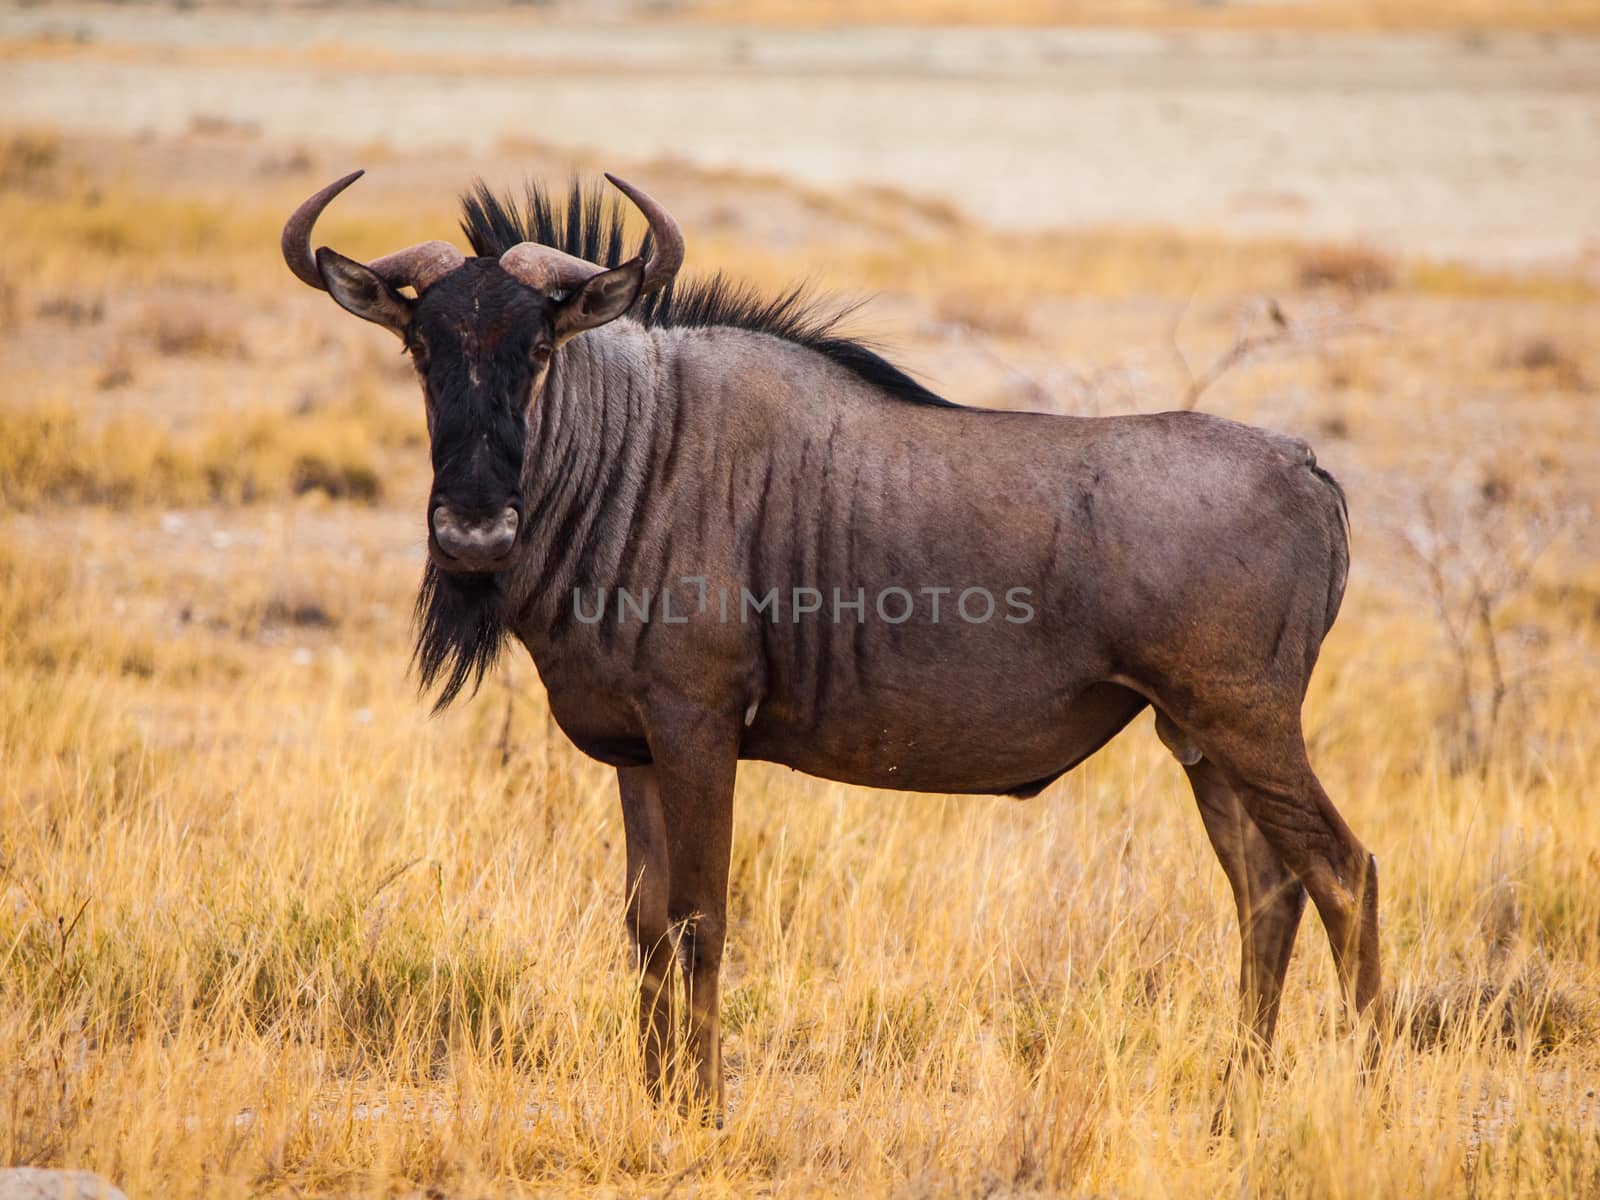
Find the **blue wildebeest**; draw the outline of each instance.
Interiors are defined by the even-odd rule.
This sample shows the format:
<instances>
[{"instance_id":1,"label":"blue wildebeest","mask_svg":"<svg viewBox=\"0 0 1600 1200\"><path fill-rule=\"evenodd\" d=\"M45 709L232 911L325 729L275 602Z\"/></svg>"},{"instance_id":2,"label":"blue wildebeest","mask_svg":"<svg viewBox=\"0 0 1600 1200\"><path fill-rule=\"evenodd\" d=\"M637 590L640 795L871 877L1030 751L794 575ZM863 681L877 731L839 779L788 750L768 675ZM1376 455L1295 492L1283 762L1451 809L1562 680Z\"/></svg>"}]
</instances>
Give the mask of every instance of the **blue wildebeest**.
<instances>
[{"instance_id":1,"label":"blue wildebeest","mask_svg":"<svg viewBox=\"0 0 1600 1200\"><path fill-rule=\"evenodd\" d=\"M723 1102L717 983L724 942L736 761L760 758L850 785L1030 797L1094 753L1149 705L1159 734L1183 766L1238 905L1245 1044L1253 1060L1270 1044L1289 957L1308 891L1325 922L1344 993L1359 1015L1380 989L1376 868L1313 774L1301 730L1302 697L1347 583L1348 525L1343 494L1303 441L1188 411L1096 419L967 408L941 399L855 340L797 292L767 300L720 277L675 287L685 244L676 222L643 192L612 179L648 219L650 234L626 257L620 207L574 185L564 213L535 187L523 212L479 186L464 202L471 256L434 241L364 264L310 243L314 221L359 172L311 195L284 226L282 252L298 278L403 339L424 391L433 467L416 655L424 685L441 684L440 707L479 679L513 635L534 657L556 722L579 749L617 770L627 846L627 925L638 953L640 1034L648 1083L659 1094L680 1035L691 1063L682 1092L718 1112ZM674 1003L674 965L686 974L687 1021Z\"/></svg>"}]
</instances>

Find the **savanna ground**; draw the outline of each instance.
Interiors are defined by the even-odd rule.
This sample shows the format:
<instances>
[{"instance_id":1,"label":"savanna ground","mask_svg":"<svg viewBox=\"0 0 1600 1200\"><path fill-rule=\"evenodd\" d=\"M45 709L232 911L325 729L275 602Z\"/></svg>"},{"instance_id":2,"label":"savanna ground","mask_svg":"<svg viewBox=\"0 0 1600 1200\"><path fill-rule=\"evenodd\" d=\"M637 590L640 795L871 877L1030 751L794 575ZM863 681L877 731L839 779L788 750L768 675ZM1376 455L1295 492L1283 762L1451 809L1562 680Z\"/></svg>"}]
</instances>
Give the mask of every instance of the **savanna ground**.
<instances>
[{"instance_id":1,"label":"savanna ground","mask_svg":"<svg viewBox=\"0 0 1600 1200\"><path fill-rule=\"evenodd\" d=\"M0 146L0 1119L0 1161L95 1168L137 1196L641 1194L1594 1195L1600 1184L1600 721L1600 571L1592 510L1600 467L1600 296L1591 251L1511 266L1351 242L1111 226L1005 234L892 188L796 186L775 177L498 141L471 150L264 136L227 119L159 133L11 126ZM1329 790L1382 863L1384 946L1395 1028L1371 1082L1358 1086L1319 923L1309 914L1290 976L1276 1070L1221 1143L1205 1137L1233 1027L1237 943L1231 902L1182 778L1145 719L1034 802L872 794L749 763L741 770L726 986L730 1112L720 1132L651 1106L636 1083L619 817L610 773L578 757L550 726L532 664L515 654L473 702L432 720L405 676L429 471L416 385L391 340L290 280L276 254L277 227L295 201L354 162L378 168L325 219L325 240L359 255L449 233L464 182L617 166L671 205L688 231L691 268L726 267L771 287L808 274L846 295L879 297L858 320L943 393L973 403L1101 414L1194 405L1307 436L1351 492L1356 572L1306 705L1313 757ZM78 50L10 43L11 62Z\"/></svg>"}]
</instances>

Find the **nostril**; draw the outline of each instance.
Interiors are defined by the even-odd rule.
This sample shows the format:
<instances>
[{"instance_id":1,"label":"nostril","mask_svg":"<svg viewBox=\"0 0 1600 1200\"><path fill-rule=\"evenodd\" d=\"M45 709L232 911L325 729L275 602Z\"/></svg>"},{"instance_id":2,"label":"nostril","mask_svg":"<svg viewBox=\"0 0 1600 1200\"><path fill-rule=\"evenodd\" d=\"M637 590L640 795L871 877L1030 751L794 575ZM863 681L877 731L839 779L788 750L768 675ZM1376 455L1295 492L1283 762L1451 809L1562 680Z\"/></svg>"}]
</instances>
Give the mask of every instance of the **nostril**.
<instances>
[{"instance_id":1,"label":"nostril","mask_svg":"<svg viewBox=\"0 0 1600 1200\"><path fill-rule=\"evenodd\" d=\"M520 521L518 511L510 505L493 517L474 521L464 520L446 505L439 505L432 512L431 523L437 544L453 557L467 559L496 559L504 556L514 544Z\"/></svg>"},{"instance_id":2,"label":"nostril","mask_svg":"<svg viewBox=\"0 0 1600 1200\"><path fill-rule=\"evenodd\" d=\"M505 538L508 543L515 538L520 522L520 514L515 507L507 506L500 515L497 521L498 533Z\"/></svg>"}]
</instances>

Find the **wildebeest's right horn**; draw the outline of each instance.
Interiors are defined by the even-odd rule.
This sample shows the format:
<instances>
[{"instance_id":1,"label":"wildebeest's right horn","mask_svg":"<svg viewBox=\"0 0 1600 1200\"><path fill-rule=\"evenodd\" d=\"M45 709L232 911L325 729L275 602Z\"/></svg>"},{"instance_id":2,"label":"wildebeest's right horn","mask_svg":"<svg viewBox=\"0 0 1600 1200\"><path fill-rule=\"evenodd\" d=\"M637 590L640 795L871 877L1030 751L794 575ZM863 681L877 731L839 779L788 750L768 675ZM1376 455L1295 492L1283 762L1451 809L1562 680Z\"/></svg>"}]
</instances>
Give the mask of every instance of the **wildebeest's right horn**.
<instances>
[{"instance_id":1,"label":"wildebeest's right horn","mask_svg":"<svg viewBox=\"0 0 1600 1200\"><path fill-rule=\"evenodd\" d=\"M537 242L523 242L508 249L500 257L499 264L506 272L535 289L546 292L571 288L604 271L604 267Z\"/></svg>"},{"instance_id":2,"label":"wildebeest's right horn","mask_svg":"<svg viewBox=\"0 0 1600 1200\"><path fill-rule=\"evenodd\" d=\"M316 262L311 236L316 221L329 203L365 173L358 170L322 188L305 200L290 217L283 228L281 243L282 252L289 269L304 283L320 290L327 290ZM463 264L465 258L457 248L444 241L429 241L374 260L365 265L394 287L412 286L420 293L437 280Z\"/></svg>"}]
</instances>

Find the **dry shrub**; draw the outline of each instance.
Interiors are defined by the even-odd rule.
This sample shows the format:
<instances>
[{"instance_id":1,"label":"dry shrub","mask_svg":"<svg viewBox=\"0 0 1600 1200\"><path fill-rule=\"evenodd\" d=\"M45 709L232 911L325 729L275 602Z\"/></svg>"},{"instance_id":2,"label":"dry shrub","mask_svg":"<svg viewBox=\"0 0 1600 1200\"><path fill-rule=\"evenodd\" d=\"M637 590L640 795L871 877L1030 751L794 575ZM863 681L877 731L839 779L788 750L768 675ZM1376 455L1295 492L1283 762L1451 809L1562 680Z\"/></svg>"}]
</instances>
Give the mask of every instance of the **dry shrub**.
<instances>
[{"instance_id":1,"label":"dry shrub","mask_svg":"<svg viewBox=\"0 0 1600 1200\"><path fill-rule=\"evenodd\" d=\"M253 137L260 133L259 123L251 121L240 121L224 115L209 113L197 113L191 119L189 128L191 134L202 136L213 136L217 137L238 136Z\"/></svg>"},{"instance_id":2,"label":"dry shrub","mask_svg":"<svg viewBox=\"0 0 1600 1200\"><path fill-rule=\"evenodd\" d=\"M1325 386L1329 392L1375 395L1386 385L1385 366L1392 356L1387 346L1345 343L1328 346L1322 357Z\"/></svg>"},{"instance_id":3,"label":"dry shrub","mask_svg":"<svg viewBox=\"0 0 1600 1200\"><path fill-rule=\"evenodd\" d=\"M382 479L375 467L351 456L316 448L304 450L296 457L290 476L290 487L295 496L319 491L334 499L346 499L372 503L380 499L383 493Z\"/></svg>"},{"instance_id":4,"label":"dry shrub","mask_svg":"<svg viewBox=\"0 0 1600 1200\"><path fill-rule=\"evenodd\" d=\"M243 359L247 357L247 348L237 329L237 321L226 308L220 316L216 304L189 297L177 298L169 297L150 301L144 308L136 327L141 334L149 338L154 347L161 355L169 357L209 357Z\"/></svg>"},{"instance_id":5,"label":"dry shrub","mask_svg":"<svg viewBox=\"0 0 1600 1200\"><path fill-rule=\"evenodd\" d=\"M1454 770L1486 772L1498 756L1522 746L1531 732L1527 721L1552 654L1545 638L1512 637L1512 617L1535 591L1540 565L1550 549L1589 515L1561 501L1535 463L1510 450L1478 461L1458 464L1449 475L1426 482L1416 497L1414 515L1394 530L1400 545L1418 568L1445 650L1433 665L1450 679L1451 700L1440 714L1441 732Z\"/></svg>"},{"instance_id":6,"label":"dry shrub","mask_svg":"<svg viewBox=\"0 0 1600 1200\"><path fill-rule=\"evenodd\" d=\"M24 131L0 139L0 187L13 187L26 185L51 171L59 160L61 145L60 137L52 132Z\"/></svg>"},{"instance_id":7,"label":"dry shrub","mask_svg":"<svg viewBox=\"0 0 1600 1200\"><path fill-rule=\"evenodd\" d=\"M1536 335L1525 339L1507 348L1502 357L1502 363L1506 366L1548 378L1562 388L1581 391L1588 386L1580 357L1572 350L1552 336Z\"/></svg>"},{"instance_id":8,"label":"dry shrub","mask_svg":"<svg viewBox=\"0 0 1600 1200\"><path fill-rule=\"evenodd\" d=\"M107 356L102 369L96 380L96 387L102 391L111 391L131 385L136 380L135 357L125 345L119 344L111 349Z\"/></svg>"},{"instance_id":9,"label":"dry shrub","mask_svg":"<svg viewBox=\"0 0 1600 1200\"><path fill-rule=\"evenodd\" d=\"M41 301L35 309L35 315L42 319L58 321L71 326L93 325L101 322L106 314L103 297L86 298L70 295L56 295Z\"/></svg>"},{"instance_id":10,"label":"dry shrub","mask_svg":"<svg viewBox=\"0 0 1600 1200\"><path fill-rule=\"evenodd\" d=\"M1354 245L1325 245L1307 249L1301 253L1297 265L1297 278L1300 286L1305 288L1338 287L1354 292L1365 293L1387 290L1396 284L1397 272L1391 257L1373 248Z\"/></svg>"},{"instance_id":11,"label":"dry shrub","mask_svg":"<svg viewBox=\"0 0 1600 1200\"><path fill-rule=\"evenodd\" d=\"M325 629L337 628L340 622L325 601L307 592L276 591L267 597L260 610L260 619L263 624L290 626L298 628Z\"/></svg>"},{"instance_id":12,"label":"dry shrub","mask_svg":"<svg viewBox=\"0 0 1600 1200\"><path fill-rule=\"evenodd\" d=\"M0 324L10 327L17 322L21 311L21 290L12 273L4 263L0 263Z\"/></svg>"},{"instance_id":13,"label":"dry shrub","mask_svg":"<svg viewBox=\"0 0 1600 1200\"><path fill-rule=\"evenodd\" d=\"M309 150L303 146L291 149L279 154L270 155L262 161L258 169L260 174L266 176L285 175L296 176L309 173L317 163Z\"/></svg>"},{"instance_id":14,"label":"dry shrub","mask_svg":"<svg viewBox=\"0 0 1600 1200\"><path fill-rule=\"evenodd\" d=\"M1549 615L1555 623L1568 629L1600 628L1600 581L1576 578L1553 580L1536 580L1533 584L1533 594L1538 610Z\"/></svg>"},{"instance_id":15,"label":"dry shrub","mask_svg":"<svg viewBox=\"0 0 1600 1200\"><path fill-rule=\"evenodd\" d=\"M1314 417L1311 423L1319 438L1326 440L1348 440L1351 435L1351 422L1347 412L1335 411L1320 414Z\"/></svg>"},{"instance_id":16,"label":"dry shrub","mask_svg":"<svg viewBox=\"0 0 1600 1200\"><path fill-rule=\"evenodd\" d=\"M1595 995L1560 981L1546 961L1536 957L1513 972L1470 974L1421 988L1402 1000L1399 1015L1401 1027L1417 1049L1433 1049L1448 1045L1459 1047L1496 1043L1525 1051L1546 1054L1564 1045L1589 1043L1600 1035L1600 1006Z\"/></svg>"}]
</instances>

